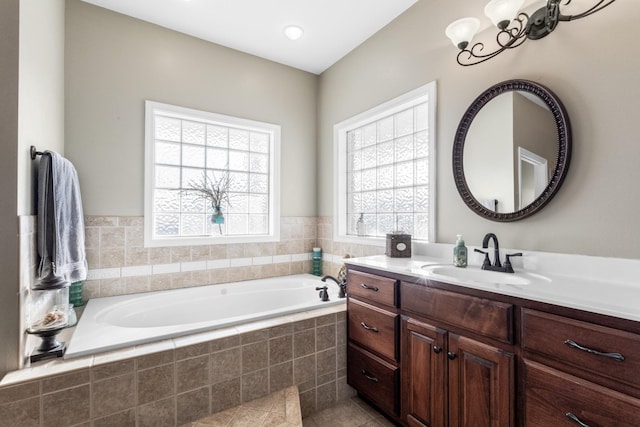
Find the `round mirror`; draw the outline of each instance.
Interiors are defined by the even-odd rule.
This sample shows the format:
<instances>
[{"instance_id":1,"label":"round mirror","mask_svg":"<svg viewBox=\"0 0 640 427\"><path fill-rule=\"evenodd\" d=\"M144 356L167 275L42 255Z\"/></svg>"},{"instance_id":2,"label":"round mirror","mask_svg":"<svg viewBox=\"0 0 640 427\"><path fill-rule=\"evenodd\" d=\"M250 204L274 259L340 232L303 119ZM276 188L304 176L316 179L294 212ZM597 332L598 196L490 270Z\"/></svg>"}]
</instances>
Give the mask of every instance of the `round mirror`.
<instances>
[{"instance_id":1,"label":"round mirror","mask_svg":"<svg viewBox=\"0 0 640 427\"><path fill-rule=\"evenodd\" d=\"M453 172L457 188L465 203L477 214L490 220L506 222L522 219L540 210L557 192L568 170L571 152L571 133L569 119L561 102L550 90L538 84L524 80L510 80L495 85L485 91L472 103L463 116L456 132L453 150Z\"/></svg>"}]
</instances>

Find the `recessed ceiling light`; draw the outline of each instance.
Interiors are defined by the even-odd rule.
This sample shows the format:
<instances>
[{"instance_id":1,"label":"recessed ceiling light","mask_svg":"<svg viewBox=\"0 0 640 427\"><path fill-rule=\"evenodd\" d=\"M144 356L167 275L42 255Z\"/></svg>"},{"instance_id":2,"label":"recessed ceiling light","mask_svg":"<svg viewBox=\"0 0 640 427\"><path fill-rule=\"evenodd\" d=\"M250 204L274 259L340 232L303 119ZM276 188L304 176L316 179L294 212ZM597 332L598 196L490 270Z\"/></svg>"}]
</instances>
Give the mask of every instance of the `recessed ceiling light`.
<instances>
[{"instance_id":1,"label":"recessed ceiling light","mask_svg":"<svg viewBox=\"0 0 640 427\"><path fill-rule=\"evenodd\" d=\"M283 29L283 31L287 38L291 40L297 40L301 38L304 33L304 30L300 27L296 25L289 25Z\"/></svg>"}]
</instances>

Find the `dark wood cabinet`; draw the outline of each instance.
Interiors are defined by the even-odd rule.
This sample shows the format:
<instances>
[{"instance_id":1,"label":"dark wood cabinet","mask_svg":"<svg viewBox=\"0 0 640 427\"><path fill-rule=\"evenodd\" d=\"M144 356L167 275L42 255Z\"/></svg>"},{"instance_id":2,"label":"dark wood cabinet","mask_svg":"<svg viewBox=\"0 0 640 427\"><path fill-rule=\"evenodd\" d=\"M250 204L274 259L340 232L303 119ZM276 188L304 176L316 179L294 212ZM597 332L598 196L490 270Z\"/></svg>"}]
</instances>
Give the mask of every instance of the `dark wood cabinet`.
<instances>
[{"instance_id":1,"label":"dark wood cabinet","mask_svg":"<svg viewBox=\"0 0 640 427\"><path fill-rule=\"evenodd\" d=\"M525 367L524 378L525 382L524 399L524 424L529 427L546 427L550 426L567 427L585 426L592 427L638 427L640 423L640 400L541 364L525 360Z\"/></svg>"},{"instance_id":2,"label":"dark wood cabinet","mask_svg":"<svg viewBox=\"0 0 640 427\"><path fill-rule=\"evenodd\" d=\"M447 412L447 400L445 389L447 378L446 331L437 327L408 318L402 320L402 381L403 409L402 419L410 426L446 426Z\"/></svg>"},{"instance_id":3,"label":"dark wood cabinet","mask_svg":"<svg viewBox=\"0 0 640 427\"><path fill-rule=\"evenodd\" d=\"M347 382L361 394L391 416L397 418L399 414L399 385L400 381L399 354L400 321L397 306L397 292L398 280L361 272L350 272L347 281L347 323L348 339L347 362Z\"/></svg>"},{"instance_id":4,"label":"dark wood cabinet","mask_svg":"<svg viewBox=\"0 0 640 427\"><path fill-rule=\"evenodd\" d=\"M371 268L350 266L348 274L348 383L400 425L415 427L465 427L556 426L579 427L640 426L640 325L634 321L422 279Z\"/></svg>"},{"instance_id":5,"label":"dark wood cabinet","mask_svg":"<svg viewBox=\"0 0 640 427\"><path fill-rule=\"evenodd\" d=\"M471 427L510 426L514 425L514 410L515 406L514 395L514 355L497 348L466 337L455 334L449 334L447 356L448 360L449 420L448 425L452 427Z\"/></svg>"},{"instance_id":6,"label":"dark wood cabinet","mask_svg":"<svg viewBox=\"0 0 640 427\"><path fill-rule=\"evenodd\" d=\"M409 318L404 318L402 332L402 391L403 401L402 418L408 426L458 426L462 427L475 426L510 426L514 424L514 355L492 346L445 330L441 328Z\"/></svg>"}]
</instances>

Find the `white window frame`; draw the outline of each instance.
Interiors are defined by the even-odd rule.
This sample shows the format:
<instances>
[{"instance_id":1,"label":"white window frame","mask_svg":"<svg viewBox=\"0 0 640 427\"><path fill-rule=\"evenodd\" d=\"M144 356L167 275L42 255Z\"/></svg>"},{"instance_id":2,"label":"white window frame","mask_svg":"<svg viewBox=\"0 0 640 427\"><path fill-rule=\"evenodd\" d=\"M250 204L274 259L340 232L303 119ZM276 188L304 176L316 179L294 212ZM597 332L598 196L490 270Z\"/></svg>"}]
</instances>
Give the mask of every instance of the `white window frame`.
<instances>
[{"instance_id":1,"label":"white window frame","mask_svg":"<svg viewBox=\"0 0 640 427\"><path fill-rule=\"evenodd\" d=\"M350 243L385 246L385 237L357 236L347 234L347 133L352 130L394 114L428 100L428 133L429 155L429 221L428 240L418 240L417 243L435 243L436 217L436 142L436 82L433 81L395 98L334 125L334 218L333 237L334 241Z\"/></svg>"},{"instance_id":2,"label":"white window frame","mask_svg":"<svg viewBox=\"0 0 640 427\"><path fill-rule=\"evenodd\" d=\"M214 113L146 100L145 105L145 195L144 218L144 247L162 247L240 243L276 242L280 240L280 149L281 127L278 125ZM153 214L153 192L155 157L154 118L158 112L181 119L192 120L229 127L236 127L270 134L271 143L270 152L269 183L269 233L261 235L201 236L154 237L153 228L154 221Z\"/></svg>"}]
</instances>

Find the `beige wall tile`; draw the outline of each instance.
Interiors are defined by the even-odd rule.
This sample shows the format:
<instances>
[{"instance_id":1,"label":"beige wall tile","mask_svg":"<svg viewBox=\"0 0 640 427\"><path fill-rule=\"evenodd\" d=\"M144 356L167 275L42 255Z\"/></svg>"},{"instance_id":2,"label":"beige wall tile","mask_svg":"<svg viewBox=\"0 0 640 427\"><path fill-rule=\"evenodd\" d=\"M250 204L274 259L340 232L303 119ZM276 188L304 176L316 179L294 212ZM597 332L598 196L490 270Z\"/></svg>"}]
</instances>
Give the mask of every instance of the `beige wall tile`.
<instances>
[{"instance_id":1,"label":"beige wall tile","mask_svg":"<svg viewBox=\"0 0 640 427\"><path fill-rule=\"evenodd\" d=\"M101 248L100 253L100 268L120 267L124 265L124 259L125 253L124 248Z\"/></svg>"},{"instance_id":2,"label":"beige wall tile","mask_svg":"<svg viewBox=\"0 0 640 427\"><path fill-rule=\"evenodd\" d=\"M142 247L132 247L128 246L125 250L125 265L129 266L150 265L150 253L149 249Z\"/></svg>"},{"instance_id":3,"label":"beige wall tile","mask_svg":"<svg viewBox=\"0 0 640 427\"><path fill-rule=\"evenodd\" d=\"M93 248L98 249L100 245L100 227L85 227L85 248Z\"/></svg>"},{"instance_id":4,"label":"beige wall tile","mask_svg":"<svg viewBox=\"0 0 640 427\"><path fill-rule=\"evenodd\" d=\"M86 226L118 226L118 217L102 216L85 216L84 221Z\"/></svg>"},{"instance_id":5,"label":"beige wall tile","mask_svg":"<svg viewBox=\"0 0 640 427\"><path fill-rule=\"evenodd\" d=\"M194 261L205 261L211 259L210 250L211 247L207 245L203 245L199 246L195 246L191 247L191 260Z\"/></svg>"},{"instance_id":6,"label":"beige wall tile","mask_svg":"<svg viewBox=\"0 0 640 427\"><path fill-rule=\"evenodd\" d=\"M112 296L125 294L127 292L126 287L126 281L122 277L117 279L104 279L100 281L100 297Z\"/></svg>"},{"instance_id":7,"label":"beige wall tile","mask_svg":"<svg viewBox=\"0 0 640 427\"><path fill-rule=\"evenodd\" d=\"M142 226L126 226L125 229L125 247L144 247L144 230Z\"/></svg>"},{"instance_id":8,"label":"beige wall tile","mask_svg":"<svg viewBox=\"0 0 640 427\"><path fill-rule=\"evenodd\" d=\"M124 227L100 227L100 249L108 248L112 248L116 247L120 248L125 246L125 231Z\"/></svg>"},{"instance_id":9,"label":"beige wall tile","mask_svg":"<svg viewBox=\"0 0 640 427\"><path fill-rule=\"evenodd\" d=\"M171 247L170 250L171 257L170 260L171 263L182 262L187 262L191 261L191 247Z\"/></svg>"},{"instance_id":10,"label":"beige wall tile","mask_svg":"<svg viewBox=\"0 0 640 427\"><path fill-rule=\"evenodd\" d=\"M127 294L140 293L145 292L149 292L150 290L149 276L139 276L137 277L129 277L125 279L126 286L126 290Z\"/></svg>"},{"instance_id":11,"label":"beige wall tile","mask_svg":"<svg viewBox=\"0 0 640 427\"><path fill-rule=\"evenodd\" d=\"M144 225L144 217L140 216L120 216L122 217L118 217L118 224L119 226L130 227L137 227L142 228Z\"/></svg>"},{"instance_id":12,"label":"beige wall tile","mask_svg":"<svg viewBox=\"0 0 640 427\"><path fill-rule=\"evenodd\" d=\"M163 247L161 248L150 248L150 264L155 265L162 264L166 264L171 262L171 253L170 248Z\"/></svg>"}]
</instances>

